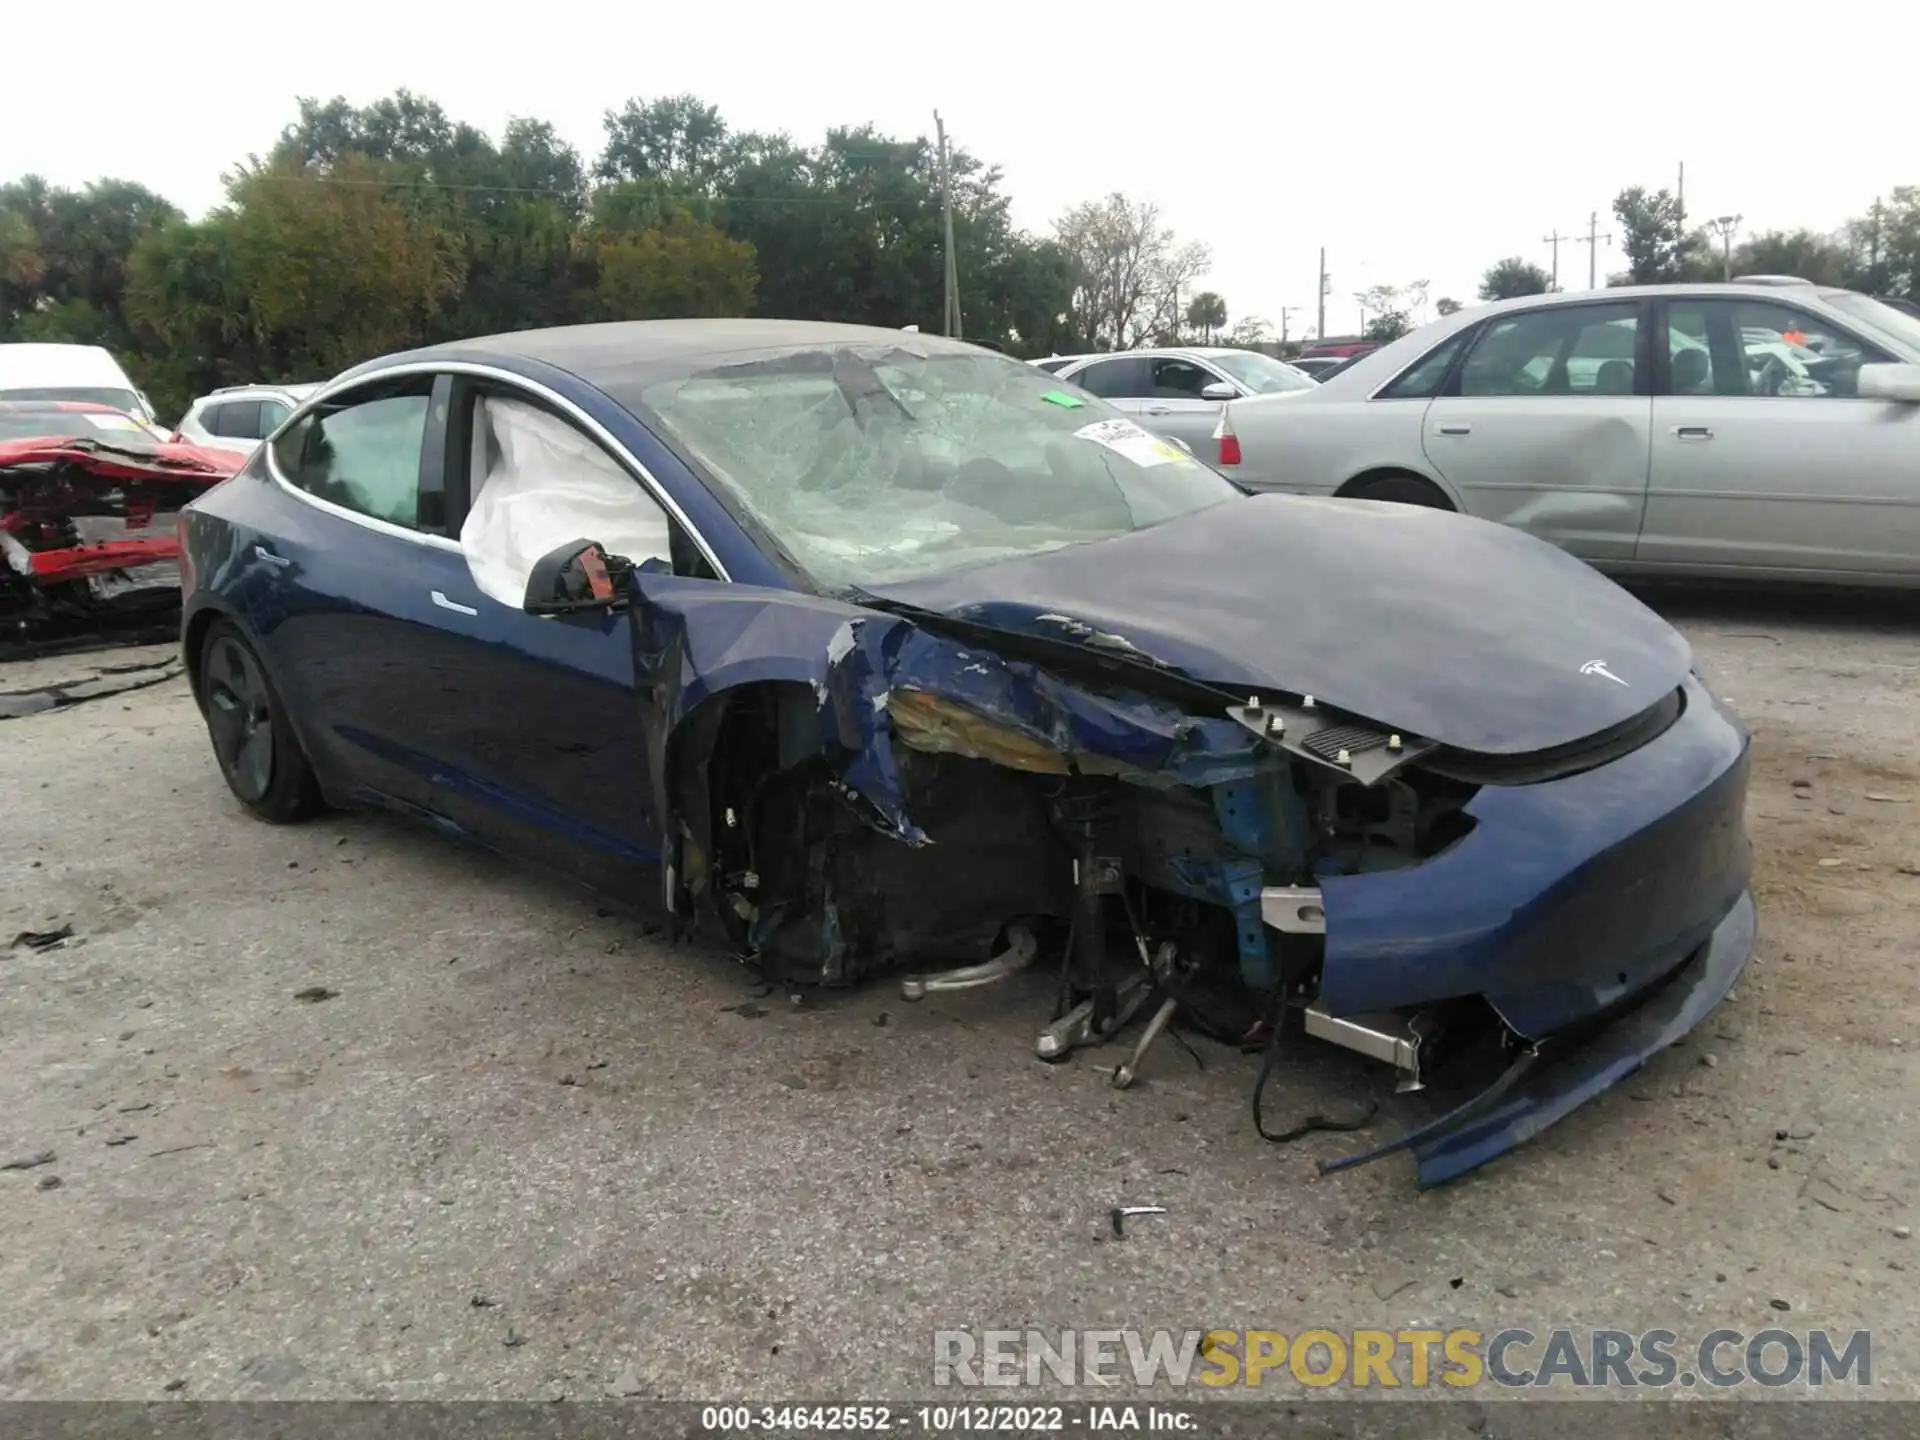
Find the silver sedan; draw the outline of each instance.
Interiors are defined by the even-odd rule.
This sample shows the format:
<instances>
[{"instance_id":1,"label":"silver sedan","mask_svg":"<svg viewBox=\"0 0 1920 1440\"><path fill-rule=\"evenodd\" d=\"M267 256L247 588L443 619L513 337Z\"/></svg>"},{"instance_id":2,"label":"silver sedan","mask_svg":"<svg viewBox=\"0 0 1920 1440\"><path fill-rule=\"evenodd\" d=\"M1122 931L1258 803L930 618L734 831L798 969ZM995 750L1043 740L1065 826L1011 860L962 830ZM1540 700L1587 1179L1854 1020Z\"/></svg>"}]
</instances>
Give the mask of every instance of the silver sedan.
<instances>
[{"instance_id":1,"label":"silver sedan","mask_svg":"<svg viewBox=\"0 0 1920 1440\"><path fill-rule=\"evenodd\" d=\"M1249 487L1446 507L1523 529L1614 573L1920 585L1920 320L1865 295L1772 277L1763 282L1636 287L1525 297L1447 316L1367 356L1305 396L1233 401L1201 455Z\"/></svg>"},{"instance_id":2,"label":"silver sedan","mask_svg":"<svg viewBox=\"0 0 1920 1440\"><path fill-rule=\"evenodd\" d=\"M1112 404L1145 428L1178 441L1199 455L1211 444L1224 402L1257 396L1296 396L1317 389L1317 382L1290 366L1257 351L1220 347L1172 347L1075 357L1053 373Z\"/></svg>"}]
</instances>

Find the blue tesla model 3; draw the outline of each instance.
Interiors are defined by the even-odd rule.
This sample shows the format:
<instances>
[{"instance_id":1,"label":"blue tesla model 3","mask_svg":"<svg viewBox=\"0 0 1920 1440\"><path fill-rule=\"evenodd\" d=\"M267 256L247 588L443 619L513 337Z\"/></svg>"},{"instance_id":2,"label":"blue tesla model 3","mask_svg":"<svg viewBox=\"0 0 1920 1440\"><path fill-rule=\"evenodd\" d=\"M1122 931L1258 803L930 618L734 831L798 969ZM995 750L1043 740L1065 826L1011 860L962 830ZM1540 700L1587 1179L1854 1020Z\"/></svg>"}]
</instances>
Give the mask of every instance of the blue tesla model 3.
<instances>
[{"instance_id":1,"label":"blue tesla model 3","mask_svg":"<svg viewBox=\"0 0 1920 1440\"><path fill-rule=\"evenodd\" d=\"M240 804L267 821L296 822L332 805L393 809L583 882L619 902L717 928L735 952L784 982L849 983L895 971L909 999L990 983L1036 963L1059 966L1061 1002L1035 1046L1055 1059L1153 1016L1114 1083L1129 1084L1145 1045L1168 1022L1274 1050L1300 1034L1373 1056L1409 1091L1435 1084L1459 1097L1394 1140L1325 1168L1410 1150L1423 1185L1446 1181L1527 1139L1692 1029L1731 987L1752 951L1747 732L1696 675L1688 642L1635 598L1560 550L1510 529L1429 508L1249 493L1068 382L984 349L917 333L807 322L718 320L606 324L503 335L392 355L348 371L306 401L239 471L182 513L185 658L223 775Z\"/></svg>"}]
</instances>

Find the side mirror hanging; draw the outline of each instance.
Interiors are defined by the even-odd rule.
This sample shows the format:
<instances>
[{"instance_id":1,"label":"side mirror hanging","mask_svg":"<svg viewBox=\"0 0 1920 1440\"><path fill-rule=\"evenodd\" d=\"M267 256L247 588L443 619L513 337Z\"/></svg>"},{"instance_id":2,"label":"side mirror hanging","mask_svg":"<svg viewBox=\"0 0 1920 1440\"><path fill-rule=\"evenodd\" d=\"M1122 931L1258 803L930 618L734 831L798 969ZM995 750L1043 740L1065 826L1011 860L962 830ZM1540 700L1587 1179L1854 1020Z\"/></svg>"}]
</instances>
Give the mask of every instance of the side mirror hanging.
<instances>
[{"instance_id":1,"label":"side mirror hanging","mask_svg":"<svg viewBox=\"0 0 1920 1440\"><path fill-rule=\"evenodd\" d=\"M629 560L608 554L599 543L583 539L563 544L540 558L531 569L523 607L528 613L541 615L617 609L626 602L633 566Z\"/></svg>"}]
</instances>

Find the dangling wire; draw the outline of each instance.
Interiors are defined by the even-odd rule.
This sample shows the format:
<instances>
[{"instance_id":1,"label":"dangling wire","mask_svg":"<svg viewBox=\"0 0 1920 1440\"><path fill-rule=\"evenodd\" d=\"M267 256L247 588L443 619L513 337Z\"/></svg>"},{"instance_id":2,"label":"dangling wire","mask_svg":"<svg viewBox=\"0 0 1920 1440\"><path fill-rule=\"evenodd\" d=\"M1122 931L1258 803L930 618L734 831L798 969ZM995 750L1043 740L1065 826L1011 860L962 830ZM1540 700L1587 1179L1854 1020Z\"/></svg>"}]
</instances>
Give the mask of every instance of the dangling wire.
<instances>
[{"instance_id":1,"label":"dangling wire","mask_svg":"<svg viewBox=\"0 0 1920 1440\"><path fill-rule=\"evenodd\" d=\"M1299 1124L1285 1131L1268 1131L1263 1116L1263 1097L1278 1060L1289 980L1283 967L1280 982L1276 985L1266 1021L1267 1033L1261 1070L1252 1094L1251 1108L1256 1131L1264 1141L1279 1144L1290 1143L1314 1132L1355 1132L1371 1124L1380 1106L1377 1099L1371 1099L1363 1115L1350 1119L1334 1119L1317 1113L1309 1116Z\"/></svg>"}]
</instances>

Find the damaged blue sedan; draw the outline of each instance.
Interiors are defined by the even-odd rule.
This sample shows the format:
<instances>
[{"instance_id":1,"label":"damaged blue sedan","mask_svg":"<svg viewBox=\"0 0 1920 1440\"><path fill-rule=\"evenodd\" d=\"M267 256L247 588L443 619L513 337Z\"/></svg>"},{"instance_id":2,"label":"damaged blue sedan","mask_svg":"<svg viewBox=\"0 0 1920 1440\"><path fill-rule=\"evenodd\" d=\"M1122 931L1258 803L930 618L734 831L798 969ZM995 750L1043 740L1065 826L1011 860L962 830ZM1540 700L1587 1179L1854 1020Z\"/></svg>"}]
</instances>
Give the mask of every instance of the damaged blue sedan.
<instances>
[{"instance_id":1,"label":"damaged blue sedan","mask_svg":"<svg viewBox=\"0 0 1920 1440\"><path fill-rule=\"evenodd\" d=\"M846 984L890 972L909 1000L990 984L1034 966L1058 967L1059 1001L1034 1042L1049 1060L1138 1031L1112 1083L1130 1085L1154 1036L1180 1025L1267 1052L1309 1036L1380 1060L1408 1091L1442 1079L1460 1102L1390 1142L1322 1169L1410 1150L1422 1185L1443 1182L1526 1140L1693 1028L1732 986L1752 950L1747 732L1696 675L1688 642L1632 596L1559 550L1508 528L1426 508L1249 493L1072 385L996 353L922 334L803 322L728 320L595 325L498 336L394 355L355 368L306 401L237 473L182 512L185 660L227 785L254 815L287 823L331 805L391 808L723 935L737 954L782 983Z\"/></svg>"}]
</instances>

